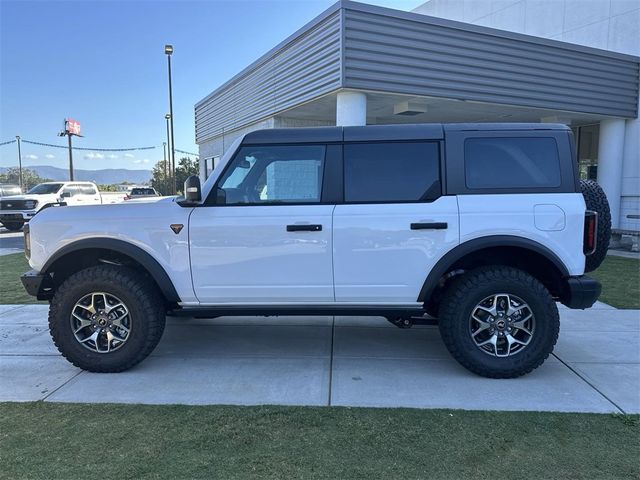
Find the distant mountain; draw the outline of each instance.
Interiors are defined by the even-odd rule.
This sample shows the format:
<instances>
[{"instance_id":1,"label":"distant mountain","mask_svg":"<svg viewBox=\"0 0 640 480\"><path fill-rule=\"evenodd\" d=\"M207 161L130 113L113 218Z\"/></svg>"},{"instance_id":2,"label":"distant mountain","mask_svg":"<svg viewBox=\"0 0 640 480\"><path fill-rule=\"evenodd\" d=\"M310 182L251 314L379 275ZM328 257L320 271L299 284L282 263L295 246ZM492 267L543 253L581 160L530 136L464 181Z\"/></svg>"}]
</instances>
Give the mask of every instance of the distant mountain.
<instances>
[{"instance_id":1,"label":"distant mountain","mask_svg":"<svg viewBox=\"0 0 640 480\"><path fill-rule=\"evenodd\" d=\"M75 180L82 181L92 181L98 184L118 184L124 182L129 182L139 184L149 182L152 177L152 170L109 169L91 170L74 169ZM69 179L69 170L50 166L25 166L24 168L34 171L42 178L58 181L64 181ZM8 169L0 166L0 173L3 173Z\"/></svg>"}]
</instances>

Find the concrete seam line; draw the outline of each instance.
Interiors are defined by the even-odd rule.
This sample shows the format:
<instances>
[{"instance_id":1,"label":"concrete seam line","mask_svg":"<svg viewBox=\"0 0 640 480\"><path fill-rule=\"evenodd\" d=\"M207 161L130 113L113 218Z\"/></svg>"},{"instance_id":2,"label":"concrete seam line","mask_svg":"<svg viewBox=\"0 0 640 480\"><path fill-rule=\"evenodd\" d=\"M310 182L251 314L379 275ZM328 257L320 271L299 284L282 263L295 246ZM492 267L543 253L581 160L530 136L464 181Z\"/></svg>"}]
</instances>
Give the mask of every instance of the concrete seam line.
<instances>
[{"instance_id":1,"label":"concrete seam line","mask_svg":"<svg viewBox=\"0 0 640 480\"><path fill-rule=\"evenodd\" d=\"M332 392L333 370L334 347L335 335L336 331L335 324L335 316L332 317L331 336L330 354L329 365L329 381L328 396L328 400L327 405L330 406L332 405Z\"/></svg>"},{"instance_id":2,"label":"concrete seam line","mask_svg":"<svg viewBox=\"0 0 640 480\"><path fill-rule=\"evenodd\" d=\"M577 376L586 383L604 398L618 409L622 413L626 415L628 413L620 407L617 403L612 400L582 375L566 362L560 358L554 353L551 354Z\"/></svg>"},{"instance_id":3,"label":"concrete seam line","mask_svg":"<svg viewBox=\"0 0 640 480\"><path fill-rule=\"evenodd\" d=\"M84 372L85 371L81 370L78 372L66 381L61 385L54 389L44 397L39 401L45 401L52 395L68 384L70 382L76 378Z\"/></svg>"}]
</instances>

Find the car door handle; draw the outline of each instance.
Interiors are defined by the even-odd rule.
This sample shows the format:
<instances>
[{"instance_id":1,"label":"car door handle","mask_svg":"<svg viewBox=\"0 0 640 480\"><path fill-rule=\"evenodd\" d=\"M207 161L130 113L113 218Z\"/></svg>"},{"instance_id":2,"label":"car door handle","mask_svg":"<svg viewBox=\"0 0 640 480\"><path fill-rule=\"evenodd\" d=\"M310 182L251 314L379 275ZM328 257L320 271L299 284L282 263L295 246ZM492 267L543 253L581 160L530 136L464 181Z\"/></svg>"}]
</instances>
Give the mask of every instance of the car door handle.
<instances>
[{"instance_id":1,"label":"car door handle","mask_svg":"<svg viewBox=\"0 0 640 480\"><path fill-rule=\"evenodd\" d=\"M413 230L440 230L448 228L448 222L431 222L429 223L411 223L410 228Z\"/></svg>"},{"instance_id":2,"label":"car door handle","mask_svg":"<svg viewBox=\"0 0 640 480\"><path fill-rule=\"evenodd\" d=\"M321 231L322 229L322 225L318 224L295 224L293 225L287 225L286 228L287 232L310 231Z\"/></svg>"}]
</instances>

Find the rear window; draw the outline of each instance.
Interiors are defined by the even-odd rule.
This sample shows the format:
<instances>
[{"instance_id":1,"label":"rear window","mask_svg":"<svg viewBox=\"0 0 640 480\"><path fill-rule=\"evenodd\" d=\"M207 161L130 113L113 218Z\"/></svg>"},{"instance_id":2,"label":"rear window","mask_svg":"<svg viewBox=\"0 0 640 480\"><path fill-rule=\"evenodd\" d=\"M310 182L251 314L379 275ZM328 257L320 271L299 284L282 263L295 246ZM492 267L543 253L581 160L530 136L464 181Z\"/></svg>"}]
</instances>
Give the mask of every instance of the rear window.
<instances>
[{"instance_id":1,"label":"rear window","mask_svg":"<svg viewBox=\"0 0 640 480\"><path fill-rule=\"evenodd\" d=\"M133 188L131 194L134 195L155 195L155 191L151 188Z\"/></svg>"},{"instance_id":2,"label":"rear window","mask_svg":"<svg viewBox=\"0 0 640 480\"><path fill-rule=\"evenodd\" d=\"M557 187L561 185L560 165L557 145L555 139L551 138L520 137L506 137L502 138L467 138L464 148L466 186L471 189L530 188L542 188Z\"/></svg>"},{"instance_id":3,"label":"rear window","mask_svg":"<svg viewBox=\"0 0 640 480\"><path fill-rule=\"evenodd\" d=\"M406 202L426 200L439 196L440 192L439 171L439 151L438 144L433 142L396 142L390 143L344 144L344 177L345 187L344 196L346 202Z\"/></svg>"}]
</instances>

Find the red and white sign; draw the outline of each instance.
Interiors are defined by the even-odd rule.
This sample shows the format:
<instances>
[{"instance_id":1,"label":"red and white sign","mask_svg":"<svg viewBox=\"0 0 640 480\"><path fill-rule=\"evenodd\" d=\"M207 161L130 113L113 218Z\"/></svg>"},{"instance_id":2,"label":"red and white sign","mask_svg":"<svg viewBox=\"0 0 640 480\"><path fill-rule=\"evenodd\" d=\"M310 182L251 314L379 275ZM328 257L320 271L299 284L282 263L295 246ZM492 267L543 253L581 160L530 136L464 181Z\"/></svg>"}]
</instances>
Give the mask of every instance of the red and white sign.
<instances>
[{"instance_id":1,"label":"red and white sign","mask_svg":"<svg viewBox=\"0 0 640 480\"><path fill-rule=\"evenodd\" d=\"M70 119L70 118L65 120L65 132L70 135L77 135L79 136L81 132L81 127L80 123L73 119Z\"/></svg>"}]
</instances>

